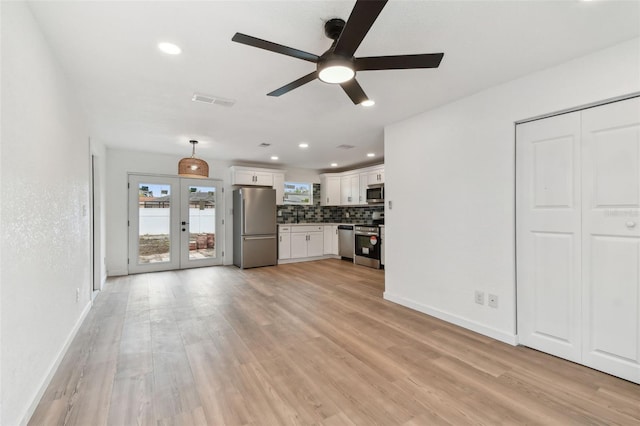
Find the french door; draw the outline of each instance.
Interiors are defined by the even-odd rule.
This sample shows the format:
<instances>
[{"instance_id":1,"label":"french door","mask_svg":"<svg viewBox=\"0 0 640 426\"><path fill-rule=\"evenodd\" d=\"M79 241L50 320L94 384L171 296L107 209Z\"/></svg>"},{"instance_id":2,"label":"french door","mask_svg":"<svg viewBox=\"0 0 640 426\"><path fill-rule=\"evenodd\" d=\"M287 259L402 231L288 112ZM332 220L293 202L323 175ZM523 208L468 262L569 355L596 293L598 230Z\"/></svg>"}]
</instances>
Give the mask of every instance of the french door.
<instances>
[{"instance_id":1,"label":"french door","mask_svg":"<svg viewBox=\"0 0 640 426\"><path fill-rule=\"evenodd\" d=\"M129 273L139 273L217 265L221 264L223 259L222 244L224 240L222 182L216 180L140 175L129 174Z\"/></svg>"}]
</instances>

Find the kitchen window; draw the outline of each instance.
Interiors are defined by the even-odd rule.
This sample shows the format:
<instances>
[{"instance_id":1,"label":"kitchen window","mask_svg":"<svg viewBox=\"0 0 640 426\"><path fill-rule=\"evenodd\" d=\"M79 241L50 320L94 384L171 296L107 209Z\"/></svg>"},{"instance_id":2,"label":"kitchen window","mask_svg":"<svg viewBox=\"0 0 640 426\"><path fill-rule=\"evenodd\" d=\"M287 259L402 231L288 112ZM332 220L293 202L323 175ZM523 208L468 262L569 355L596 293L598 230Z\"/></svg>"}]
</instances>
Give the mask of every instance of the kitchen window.
<instances>
[{"instance_id":1,"label":"kitchen window","mask_svg":"<svg viewBox=\"0 0 640 426\"><path fill-rule=\"evenodd\" d=\"M295 205L313 205L313 183L307 183L285 182L284 187L284 204Z\"/></svg>"}]
</instances>

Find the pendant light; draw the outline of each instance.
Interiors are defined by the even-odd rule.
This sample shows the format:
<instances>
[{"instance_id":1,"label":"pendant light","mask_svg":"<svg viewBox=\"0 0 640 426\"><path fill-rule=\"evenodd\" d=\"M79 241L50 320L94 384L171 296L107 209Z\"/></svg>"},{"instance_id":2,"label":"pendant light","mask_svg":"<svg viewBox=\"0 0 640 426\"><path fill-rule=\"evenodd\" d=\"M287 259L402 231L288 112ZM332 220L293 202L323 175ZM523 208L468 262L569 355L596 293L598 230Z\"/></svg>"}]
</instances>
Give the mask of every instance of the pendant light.
<instances>
[{"instance_id":1,"label":"pendant light","mask_svg":"<svg viewBox=\"0 0 640 426\"><path fill-rule=\"evenodd\" d=\"M203 160L199 159L195 157L195 147L198 142L199 141L193 140L188 141L193 145L191 157L184 158L179 161L178 168L178 175L183 177L198 178L209 178L209 167L207 163Z\"/></svg>"}]
</instances>

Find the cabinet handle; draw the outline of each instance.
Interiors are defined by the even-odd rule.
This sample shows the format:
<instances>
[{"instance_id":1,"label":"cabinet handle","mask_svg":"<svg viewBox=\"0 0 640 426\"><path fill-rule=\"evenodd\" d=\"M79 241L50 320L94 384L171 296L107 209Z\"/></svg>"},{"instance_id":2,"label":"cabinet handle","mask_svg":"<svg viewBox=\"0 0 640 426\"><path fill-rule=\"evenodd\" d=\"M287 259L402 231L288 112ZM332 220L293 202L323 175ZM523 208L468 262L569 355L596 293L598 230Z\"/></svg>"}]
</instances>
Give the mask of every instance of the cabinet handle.
<instances>
[{"instance_id":1,"label":"cabinet handle","mask_svg":"<svg viewBox=\"0 0 640 426\"><path fill-rule=\"evenodd\" d=\"M280 236L279 239L280 242L282 242L282 236Z\"/></svg>"},{"instance_id":2,"label":"cabinet handle","mask_svg":"<svg viewBox=\"0 0 640 426\"><path fill-rule=\"evenodd\" d=\"M327 197L327 203L329 203L329 197Z\"/></svg>"}]
</instances>

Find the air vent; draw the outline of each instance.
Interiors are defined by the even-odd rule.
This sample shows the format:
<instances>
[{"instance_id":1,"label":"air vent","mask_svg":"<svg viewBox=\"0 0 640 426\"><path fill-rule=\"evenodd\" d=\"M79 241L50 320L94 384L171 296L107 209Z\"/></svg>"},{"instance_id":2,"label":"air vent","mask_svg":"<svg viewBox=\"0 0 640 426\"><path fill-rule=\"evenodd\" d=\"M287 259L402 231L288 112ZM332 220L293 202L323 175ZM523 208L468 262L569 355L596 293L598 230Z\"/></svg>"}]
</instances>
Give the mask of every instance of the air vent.
<instances>
[{"instance_id":1,"label":"air vent","mask_svg":"<svg viewBox=\"0 0 640 426\"><path fill-rule=\"evenodd\" d=\"M269 143L261 143L259 146L259 147L264 148L271 146L271 144Z\"/></svg>"},{"instance_id":2,"label":"air vent","mask_svg":"<svg viewBox=\"0 0 640 426\"><path fill-rule=\"evenodd\" d=\"M342 145L337 146L337 148L342 149L348 150L349 149L355 148L355 146L346 144L342 144Z\"/></svg>"},{"instance_id":3,"label":"air vent","mask_svg":"<svg viewBox=\"0 0 640 426\"><path fill-rule=\"evenodd\" d=\"M235 105L235 100L198 93L193 93L192 101L205 103L228 107Z\"/></svg>"}]
</instances>

